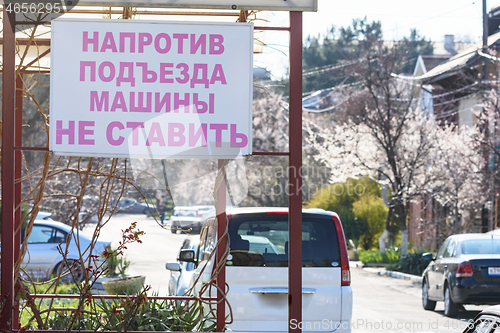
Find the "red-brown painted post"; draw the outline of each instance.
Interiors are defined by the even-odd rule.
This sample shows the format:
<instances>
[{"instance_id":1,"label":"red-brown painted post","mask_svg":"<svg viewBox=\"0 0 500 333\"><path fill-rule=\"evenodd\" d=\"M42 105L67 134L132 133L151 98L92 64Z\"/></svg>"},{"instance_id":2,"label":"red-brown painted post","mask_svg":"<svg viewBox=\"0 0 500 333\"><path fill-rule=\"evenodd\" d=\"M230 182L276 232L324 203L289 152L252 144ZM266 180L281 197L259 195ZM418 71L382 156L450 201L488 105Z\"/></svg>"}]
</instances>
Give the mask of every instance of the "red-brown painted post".
<instances>
[{"instance_id":1,"label":"red-brown painted post","mask_svg":"<svg viewBox=\"0 0 500 333\"><path fill-rule=\"evenodd\" d=\"M289 86L289 194L289 302L289 332L302 332L298 325L292 328L291 322L302 323L302 12L290 12L290 42L289 51L290 55Z\"/></svg>"},{"instance_id":2,"label":"red-brown painted post","mask_svg":"<svg viewBox=\"0 0 500 333\"><path fill-rule=\"evenodd\" d=\"M16 149L15 154L15 207L17 208L15 211L14 257L15 262L19 260L21 235L21 224L22 214L20 205L22 200L21 190L22 190L21 184L22 172L22 152ZM23 142L22 139L23 104L23 75L21 72L16 78L15 109L15 147L22 147ZM15 299L13 323L13 329L19 329L19 304L17 299ZM18 296L19 288L15 283L14 288L14 295Z\"/></svg>"},{"instance_id":3,"label":"red-brown painted post","mask_svg":"<svg viewBox=\"0 0 500 333\"><path fill-rule=\"evenodd\" d=\"M16 80L15 71L15 14L12 10L10 14L4 5L3 20L3 61L2 84L2 171L1 179L2 181L1 244L2 257L1 274L1 287L2 301L6 301L1 313L0 324L0 330L7 331L11 328L13 321L14 289L14 206L15 158L14 150L15 126L14 122L15 110L15 84Z\"/></svg>"},{"instance_id":4,"label":"red-brown painted post","mask_svg":"<svg viewBox=\"0 0 500 333\"><path fill-rule=\"evenodd\" d=\"M226 291L225 284L226 286L226 270L225 263L223 263L222 268L217 277L217 284L218 288L217 295L217 331L221 332L224 328L225 324L225 306L226 302L223 298ZM226 230L226 177L225 174L218 189L218 193L216 211L218 229L217 227L218 240L222 238ZM217 254L216 267L221 264L226 248L226 236L221 241L217 249ZM219 173L223 165L224 160L218 160Z\"/></svg>"}]
</instances>

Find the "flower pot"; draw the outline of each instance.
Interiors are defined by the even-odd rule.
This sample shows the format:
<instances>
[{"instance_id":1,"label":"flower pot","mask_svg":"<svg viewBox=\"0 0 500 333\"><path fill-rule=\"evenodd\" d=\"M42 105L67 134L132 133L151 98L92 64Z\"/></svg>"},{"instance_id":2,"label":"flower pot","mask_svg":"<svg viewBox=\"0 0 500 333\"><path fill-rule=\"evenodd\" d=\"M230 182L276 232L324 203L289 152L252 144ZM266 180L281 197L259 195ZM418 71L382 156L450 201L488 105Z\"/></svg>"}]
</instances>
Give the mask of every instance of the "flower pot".
<instances>
[{"instance_id":1,"label":"flower pot","mask_svg":"<svg viewBox=\"0 0 500 333\"><path fill-rule=\"evenodd\" d=\"M134 294L141 291L143 287L145 280L145 276L132 276L134 277L117 278L102 282L102 286L104 287L104 290L110 294L119 295L129 295Z\"/></svg>"}]
</instances>

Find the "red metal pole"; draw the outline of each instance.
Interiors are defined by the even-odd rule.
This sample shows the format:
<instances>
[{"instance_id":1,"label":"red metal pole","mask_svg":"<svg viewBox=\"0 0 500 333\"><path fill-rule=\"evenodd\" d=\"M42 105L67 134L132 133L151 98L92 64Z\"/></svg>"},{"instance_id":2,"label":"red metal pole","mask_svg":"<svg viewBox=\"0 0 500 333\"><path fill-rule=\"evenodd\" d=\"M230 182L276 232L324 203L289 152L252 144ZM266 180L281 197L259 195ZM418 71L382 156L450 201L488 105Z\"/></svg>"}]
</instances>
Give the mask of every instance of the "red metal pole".
<instances>
[{"instance_id":1,"label":"red metal pole","mask_svg":"<svg viewBox=\"0 0 500 333\"><path fill-rule=\"evenodd\" d=\"M290 12L290 46L289 103L289 215L289 322L302 323L302 12ZM300 325L289 325L288 332L301 332Z\"/></svg>"},{"instance_id":2,"label":"red metal pole","mask_svg":"<svg viewBox=\"0 0 500 333\"><path fill-rule=\"evenodd\" d=\"M16 149L15 154L15 205L18 209L15 210L15 219L14 250L14 261L19 260L21 235L21 225L22 213L20 204L22 199L21 193L22 163L22 152ZM21 147L23 142L22 138L23 104L23 77L21 72L16 78L15 109L15 147ZM15 301L13 323L13 329L19 329L19 304L16 298ZM14 295L17 296L19 289L18 285L14 285Z\"/></svg>"},{"instance_id":3,"label":"red metal pole","mask_svg":"<svg viewBox=\"0 0 500 333\"><path fill-rule=\"evenodd\" d=\"M217 295L217 331L221 332L224 328L225 324L225 301L223 301L223 293L220 291L226 291L225 287L226 283L226 271L225 262L222 263L222 268L217 277L217 284L218 288ZM226 178L225 175L219 187L218 192L216 211L218 229L217 227L218 240L220 239L226 230ZM223 256L226 250L226 235L219 245L217 251L217 258L216 262L218 266L222 262ZM218 166L219 170L223 167L224 160L218 160Z\"/></svg>"},{"instance_id":4,"label":"red metal pole","mask_svg":"<svg viewBox=\"0 0 500 333\"><path fill-rule=\"evenodd\" d=\"M5 301L1 314L0 326L0 330L5 331L10 330L13 320L14 290L14 197L15 165L14 146L15 130L14 126L15 106L15 84L16 80L15 71L15 15L14 11L8 12L4 6L3 19L3 55L2 94L2 173L1 178L2 182L1 243L2 258L1 273L1 287L2 301Z\"/></svg>"}]
</instances>

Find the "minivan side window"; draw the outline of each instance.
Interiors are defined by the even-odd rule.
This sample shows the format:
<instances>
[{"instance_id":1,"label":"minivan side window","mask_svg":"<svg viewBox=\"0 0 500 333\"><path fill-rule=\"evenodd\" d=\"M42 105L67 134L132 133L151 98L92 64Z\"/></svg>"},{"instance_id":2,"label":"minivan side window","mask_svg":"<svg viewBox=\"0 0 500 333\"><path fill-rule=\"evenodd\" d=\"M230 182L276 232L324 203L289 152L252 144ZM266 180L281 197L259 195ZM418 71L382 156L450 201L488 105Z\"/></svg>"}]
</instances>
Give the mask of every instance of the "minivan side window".
<instances>
[{"instance_id":1,"label":"minivan side window","mask_svg":"<svg viewBox=\"0 0 500 333\"><path fill-rule=\"evenodd\" d=\"M208 227L207 234L207 239L205 248L202 254L202 260L208 260L210 256L214 250L217 243L216 226L213 224Z\"/></svg>"},{"instance_id":2,"label":"minivan side window","mask_svg":"<svg viewBox=\"0 0 500 333\"><path fill-rule=\"evenodd\" d=\"M205 226L201 229L200 234L200 240L196 256L200 260L201 260L201 256L205 247L206 242L206 238L207 234L208 226Z\"/></svg>"},{"instance_id":3,"label":"minivan side window","mask_svg":"<svg viewBox=\"0 0 500 333\"><path fill-rule=\"evenodd\" d=\"M210 218L205 224L203 228L201 233L200 240L199 255L200 261L208 260L214 248L217 241L216 237L216 233L215 218Z\"/></svg>"}]
</instances>

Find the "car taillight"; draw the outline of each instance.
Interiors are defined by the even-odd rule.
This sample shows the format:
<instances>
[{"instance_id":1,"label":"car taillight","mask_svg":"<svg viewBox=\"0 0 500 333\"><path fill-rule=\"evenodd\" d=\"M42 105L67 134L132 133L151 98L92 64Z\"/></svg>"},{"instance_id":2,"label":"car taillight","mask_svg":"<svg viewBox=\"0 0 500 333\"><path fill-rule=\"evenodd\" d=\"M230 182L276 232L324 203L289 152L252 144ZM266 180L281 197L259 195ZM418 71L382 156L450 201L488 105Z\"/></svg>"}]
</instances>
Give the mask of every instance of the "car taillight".
<instances>
[{"instance_id":1,"label":"car taillight","mask_svg":"<svg viewBox=\"0 0 500 333\"><path fill-rule=\"evenodd\" d=\"M336 228L340 253L341 267L341 286L349 286L351 281L349 262L346 243L343 229L342 225L340 221L336 216L331 216Z\"/></svg>"},{"instance_id":2,"label":"car taillight","mask_svg":"<svg viewBox=\"0 0 500 333\"><path fill-rule=\"evenodd\" d=\"M342 276L341 285L345 285L346 286L350 285L350 271L348 267L346 268L345 269L342 265L342 271L341 271Z\"/></svg>"},{"instance_id":3,"label":"car taillight","mask_svg":"<svg viewBox=\"0 0 500 333\"><path fill-rule=\"evenodd\" d=\"M456 277L472 277L473 275L473 270L472 266L470 262L464 262L459 265L457 270L456 273Z\"/></svg>"}]
</instances>

